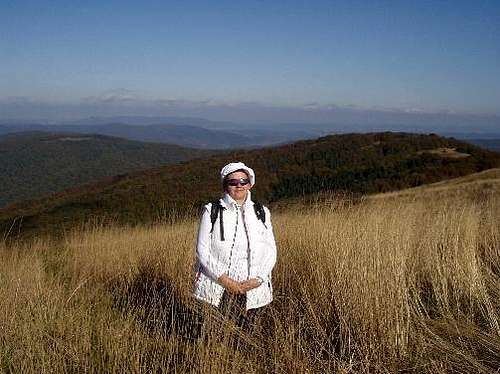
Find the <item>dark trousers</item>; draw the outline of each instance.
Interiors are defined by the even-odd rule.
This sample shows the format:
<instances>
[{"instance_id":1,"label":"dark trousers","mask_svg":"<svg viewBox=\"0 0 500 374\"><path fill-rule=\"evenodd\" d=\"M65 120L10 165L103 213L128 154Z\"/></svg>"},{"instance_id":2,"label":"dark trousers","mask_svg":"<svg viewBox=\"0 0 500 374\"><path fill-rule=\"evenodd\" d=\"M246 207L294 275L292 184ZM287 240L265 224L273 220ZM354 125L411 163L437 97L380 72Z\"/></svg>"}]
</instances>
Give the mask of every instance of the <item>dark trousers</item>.
<instances>
[{"instance_id":1,"label":"dark trousers","mask_svg":"<svg viewBox=\"0 0 500 374\"><path fill-rule=\"evenodd\" d=\"M246 310L246 295L232 294L226 291L225 290L218 308L224 319L230 319L239 327L246 332L251 332L254 328L256 324L258 316L261 314L264 308L258 308Z\"/></svg>"},{"instance_id":2,"label":"dark trousers","mask_svg":"<svg viewBox=\"0 0 500 374\"><path fill-rule=\"evenodd\" d=\"M229 323L237 327L240 332L249 333L255 333L257 323L265 307L246 310L246 295L235 295L225 291L224 292L218 307L216 307L203 301L197 302L199 314L197 339L220 341L225 341L229 344L237 346L241 345L241 339L243 336L233 329L227 329L223 326Z\"/></svg>"},{"instance_id":3,"label":"dark trousers","mask_svg":"<svg viewBox=\"0 0 500 374\"><path fill-rule=\"evenodd\" d=\"M256 349L255 340L249 338L259 333L259 329L256 328L260 318L266 308L264 307L254 309L246 310L246 295L235 295L228 292L224 291L221 301L218 307L200 301L200 320L198 340L206 342L217 342L225 344L231 347L234 351L241 350ZM230 328L228 329L227 323L236 327L238 329Z\"/></svg>"}]
</instances>

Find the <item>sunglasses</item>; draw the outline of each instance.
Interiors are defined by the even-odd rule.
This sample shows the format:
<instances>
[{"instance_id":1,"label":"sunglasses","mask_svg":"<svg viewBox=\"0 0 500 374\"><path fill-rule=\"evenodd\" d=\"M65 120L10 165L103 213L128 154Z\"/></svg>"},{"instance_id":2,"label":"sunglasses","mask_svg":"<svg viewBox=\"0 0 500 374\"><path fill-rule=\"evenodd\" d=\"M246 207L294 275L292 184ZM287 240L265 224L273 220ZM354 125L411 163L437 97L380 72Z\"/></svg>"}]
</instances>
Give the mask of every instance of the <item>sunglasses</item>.
<instances>
[{"instance_id":1,"label":"sunglasses","mask_svg":"<svg viewBox=\"0 0 500 374\"><path fill-rule=\"evenodd\" d=\"M250 180L246 178L241 178L239 179L229 179L225 181L225 184L231 186L237 186L239 185L244 186L250 183Z\"/></svg>"}]
</instances>

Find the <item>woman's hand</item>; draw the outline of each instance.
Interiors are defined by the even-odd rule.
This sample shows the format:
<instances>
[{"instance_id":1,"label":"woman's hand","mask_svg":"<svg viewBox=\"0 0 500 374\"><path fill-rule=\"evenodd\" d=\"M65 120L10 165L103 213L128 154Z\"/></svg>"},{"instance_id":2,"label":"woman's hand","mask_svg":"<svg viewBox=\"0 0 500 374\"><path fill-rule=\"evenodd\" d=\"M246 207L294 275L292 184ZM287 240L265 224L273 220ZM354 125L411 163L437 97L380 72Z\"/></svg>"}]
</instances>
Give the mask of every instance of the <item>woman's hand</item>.
<instances>
[{"instance_id":1,"label":"woman's hand","mask_svg":"<svg viewBox=\"0 0 500 374\"><path fill-rule=\"evenodd\" d=\"M222 274L218 279L219 284L220 284L229 292L233 294L243 294L247 291L244 291L242 285L238 282L229 277L227 274Z\"/></svg>"},{"instance_id":2,"label":"woman's hand","mask_svg":"<svg viewBox=\"0 0 500 374\"><path fill-rule=\"evenodd\" d=\"M247 280L239 283L243 291L243 293L245 293L260 286L262 283L262 279L258 278L252 278Z\"/></svg>"}]
</instances>

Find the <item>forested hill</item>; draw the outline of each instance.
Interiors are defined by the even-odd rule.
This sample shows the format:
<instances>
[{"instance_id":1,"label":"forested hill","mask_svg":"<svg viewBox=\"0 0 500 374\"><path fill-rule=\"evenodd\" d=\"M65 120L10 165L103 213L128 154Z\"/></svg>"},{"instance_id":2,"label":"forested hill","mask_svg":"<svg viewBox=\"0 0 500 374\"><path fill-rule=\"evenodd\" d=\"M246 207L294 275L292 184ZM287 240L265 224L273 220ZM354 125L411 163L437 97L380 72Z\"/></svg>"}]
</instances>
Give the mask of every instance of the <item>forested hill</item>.
<instances>
[{"instance_id":1,"label":"forested hill","mask_svg":"<svg viewBox=\"0 0 500 374\"><path fill-rule=\"evenodd\" d=\"M35 198L106 177L178 162L210 154L210 152L187 148L175 145L138 142L117 138L99 135L86 135L66 133L25 132L0 136L0 207L18 201Z\"/></svg>"},{"instance_id":2,"label":"forested hill","mask_svg":"<svg viewBox=\"0 0 500 374\"><path fill-rule=\"evenodd\" d=\"M220 194L219 170L226 163L232 161L243 161L255 169L257 175L254 196L265 203L327 190L337 190L370 193L395 190L438 181L500 166L500 155L454 139L444 138L434 135L419 135L399 133L373 133L337 135L275 147L253 150L242 150L126 175L57 194L48 199L21 204L0 211L0 228L13 234L68 228L87 220L96 218L102 222L105 217L119 223L141 223L163 218L175 212L182 215L186 212L194 213L202 202L210 200Z\"/></svg>"}]
</instances>

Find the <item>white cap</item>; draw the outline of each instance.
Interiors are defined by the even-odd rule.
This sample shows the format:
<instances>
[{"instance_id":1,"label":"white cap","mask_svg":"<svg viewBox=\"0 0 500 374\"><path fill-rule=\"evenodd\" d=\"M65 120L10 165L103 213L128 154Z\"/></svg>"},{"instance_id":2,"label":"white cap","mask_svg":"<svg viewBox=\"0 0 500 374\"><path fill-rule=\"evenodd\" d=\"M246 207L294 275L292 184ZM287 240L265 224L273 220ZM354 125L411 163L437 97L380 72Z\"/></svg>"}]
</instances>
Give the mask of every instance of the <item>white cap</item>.
<instances>
[{"instance_id":1,"label":"white cap","mask_svg":"<svg viewBox=\"0 0 500 374\"><path fill-rule=\"evenodd\" d=\"M221 179L222 183L223 182L226 176L238 170L242 170L246 171L249 176L250 181L250 185L253 186L255 183L255 175L254 171L243 163L241 162L233 162L235 163L230 163L226 165L222 168L220 173Z\"/></svg>"}]
</instances>

